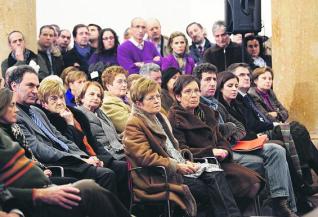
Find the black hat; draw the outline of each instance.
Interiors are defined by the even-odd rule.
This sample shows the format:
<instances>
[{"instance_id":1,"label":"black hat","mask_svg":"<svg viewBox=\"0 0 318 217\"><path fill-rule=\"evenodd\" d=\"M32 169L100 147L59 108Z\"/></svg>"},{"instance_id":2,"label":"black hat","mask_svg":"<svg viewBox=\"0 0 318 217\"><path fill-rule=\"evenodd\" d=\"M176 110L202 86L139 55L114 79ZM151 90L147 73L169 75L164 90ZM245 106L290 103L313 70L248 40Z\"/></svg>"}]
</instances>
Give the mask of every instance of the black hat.
<instances>
[{"instance_id":1,"label":"black hat","mask_svg":"<svg viewBox=\"0 0 318 217\"><path fill-rule=\"evenodd\" d=\"M183 73L179 72L181 71L175 68L171 67L167 69L162 72L162 81L161 86L162 88L167 90L168 89L167 86L168 81L172 78L175 74L180 73L180 75Z\"/></svg>"}]
</instances>

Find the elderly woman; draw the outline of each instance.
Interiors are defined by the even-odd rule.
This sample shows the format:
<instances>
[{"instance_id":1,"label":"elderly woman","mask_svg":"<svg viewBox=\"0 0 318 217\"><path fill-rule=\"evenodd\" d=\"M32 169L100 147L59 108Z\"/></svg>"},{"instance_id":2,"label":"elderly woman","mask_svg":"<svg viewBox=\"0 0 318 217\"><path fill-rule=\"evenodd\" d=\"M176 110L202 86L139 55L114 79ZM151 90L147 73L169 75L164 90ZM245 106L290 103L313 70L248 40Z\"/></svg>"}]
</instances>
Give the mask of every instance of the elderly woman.
<instances>
[{"instance_id":1,"label":"elderly woman","mask_svg":"<svg viewBox=\"0 0 318 217\"><path fill-rule=\"evenodd\" d=\"M89 120L83 112L73 107L67 107L64 96L65 90L62 84L55 80L43 80L40 84L38 91L38 95L41 103L42 109L46 114L52 124L67 138L72 141L83 151L90 156L90 161L95 165L110 168L116 173L117 180L121 189L119 196L122 201L128 206L129 203L127 198L128 192L128 188L127 163L123 161L115 160L107 150L107 146L97 140L92 132Z\"/></svg>"},{"instance_id":2,"label":"elderly woman","mask_svg":"<svg viewBox=\"0 0 318 217\"><path fill-rule=\"evenodd\" d=\"M263 113L268 120L272 122L280 122L287 123L288 115L288 111L281 103L277 98L272 88L273 80L273 70L268 67L256 68L252 73L252 80L254 83L254 87L251 87L248 92L253 99L258 110ZM290 128L290 132L294 141L300 161L301 165L307 164L314 170L317 175L318 173L318 151L312 142L308 131L305 126L296 121L289 122Z\"/></svg>"},{"instance_id":3,"label":"elderly woman","mask_svg":"<svg viewBox=\"0 0 318 217\"><path fill-rule=\"evenodd\" d=\"M64 81L68 89L67 90L65 94L66 103L67 105L72 107L76 106L76 104L75 100L79 93L83 85L87 80L87 76L86 76L85 72L77 70L72 70L67 73L67 74Z\"/></svg>"},{"instance_id":4,"label":"elderly woman","mask_svg":"<svg viewBox=\"0 0 318 217\"><path fill-rule=\"evenodd\" d=\"M175 101L174 95L173 92L173 86L178 77L182 74L179 69L173 68L167 68L163 73L161 87L162 87L161 92L162 107L166 113L167 114L170 108L173 104Z\"/></svg>"},{"instance_id":5,"label":"elderly woman","mask_svg":"<svg viewBox=\"0 0 318 217\"><path fill-rule=\"evenodd\" d=\"M173 32L170 36L169 40L168 41L169 51L170 49L171 54L163 58L162 59L162 64L161 66L163 71L170 67L172 67L176 68L182 72L182 74L191 74L195 64L194 60L187 53L188 45L188 41L185 35L181 32Z\"/></svg>"},{"instance_id":6,"label":"elderly woman","mask_svg":"<svg viewBox=\"0 0 318 217\"><path fill-rule=\"evenodd\" d=\"M237 164L231 162L232 155L228 143L221 135L219 131L215 112L205 105L200 103L200 90L199 83L193 76L181 75L176 82L173 89L177 102L169 111L169 119L172 124L173 132L179 142L181 150L185 148L190 150L194 157L216 157L221 161L221 165L227 175L228 179L227 179L233 192L236 197L248 197L253 198L259 190L262 179L257 173Z\"/></svg>"},{"instance_id":7,"label":"elderly woman","mask_svg":"<svg viewBox=\"0 0 318 217\"><path fill-rule=\"evenodd\" d=\"M114 126L112 122L106 114L100 110L102 103L103 96L104 94L102 86L97 82L86 82L80 92L76 101L78 105L76 108L83 112L86 116L88 118L92 133L96 140L104 146L107 150L107 151L111 153L115 159L119 160L123 160L124 158L123 146Z\"/></svg>"},{"instance_id":8,"label":"elderly woman","mask_svg":"<svg viewBox=\"0 0 318 217\"><path fill-rule=\"evenodd\" d=\"M128 73L123 67L119 66L111 66L106 69L102 74L102 82L105 89L103 103L100 109L110 118L114 125L118 133L122 133L126 125L127 120L131 112L130 107L127 103L126 95L127 93L127 81L126 76Z\"/></svg>"},{"instance_id":9,"label":"elderly woman","mask_svg":"<svg viewBox=\"0 0 318 217\"><path fill-rule=\"evenodd\" d=\"M204 170L202 164L193 163L185 160L180 153L178 143L171 131L170 123L160 112L161 107L160 92L160 86L155 82L146 78L141 78L134 82L130 92L133 103L132 113L128 121L124 135L125 153L132 167L161 166L165 167L168 174L169 199L175 202L191 216L240 216L240 212L237 207L222 171L218 171L208 172ZM135 196L140 199L149 200L156 198L160 200L164 200L165 194L160 194L166 189L162 188L164 184L159 176L151 175L140 172L135 172L133 177ZM195 215L195 205L191 195L188 191L188 187L198 203L198 215Z\"/></svg>"}]
</instances>

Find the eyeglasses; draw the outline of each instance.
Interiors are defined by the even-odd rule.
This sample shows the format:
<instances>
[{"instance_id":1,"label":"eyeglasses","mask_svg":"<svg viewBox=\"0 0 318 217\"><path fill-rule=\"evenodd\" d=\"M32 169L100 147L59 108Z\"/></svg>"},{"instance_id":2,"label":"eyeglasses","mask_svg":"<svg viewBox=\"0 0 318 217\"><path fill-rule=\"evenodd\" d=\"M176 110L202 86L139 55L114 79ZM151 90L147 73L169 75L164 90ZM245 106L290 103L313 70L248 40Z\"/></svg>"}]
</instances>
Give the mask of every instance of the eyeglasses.
<instances>
[{"instance_id":1,"label":"eyeglasses","mask_svg":"<svg viewBox=\"0 0 318 217\"><path fill-rule=\"evenodd\" d=\"M115 80L114 83L116 83L120 85L125 84L127 84L127 80L125 79L117 79L119 80Z\"/></svg>"},{"instance_id":2,"label":"eyeglasses","mask_svg":"<svg viewBox=\"0 0 318 217\"><path fill-rule=\"evenodd\" d=\"M153 102L157 100L160 100L161 99L161 95L159 94L145 98L144 99L145 101L149 101Z\"/></svg>"},{"instance_id":3,"label":"eyeglasses","mask_svg":"<svg viewBox=\"0 0 318 217\"><path fill-rule=\"evenodd\" d=\"M112 36L108 36L110 37L103 37L102 39L106 41L107 40L114 40L114 37Z\"/></svg>"},{"instance_id":4,"label":"eyeglasses","mask_svg":"<svg viewBox=\"0 0 318 217\"><path fill-rule=\"evenodd\" d=\"M193 89L195 90L189 89L187 89L183 91L183 94L188 96L192 96L193 94L198 95L200 95L200 90L198 89Z\"/></svg>"}]
</instances>

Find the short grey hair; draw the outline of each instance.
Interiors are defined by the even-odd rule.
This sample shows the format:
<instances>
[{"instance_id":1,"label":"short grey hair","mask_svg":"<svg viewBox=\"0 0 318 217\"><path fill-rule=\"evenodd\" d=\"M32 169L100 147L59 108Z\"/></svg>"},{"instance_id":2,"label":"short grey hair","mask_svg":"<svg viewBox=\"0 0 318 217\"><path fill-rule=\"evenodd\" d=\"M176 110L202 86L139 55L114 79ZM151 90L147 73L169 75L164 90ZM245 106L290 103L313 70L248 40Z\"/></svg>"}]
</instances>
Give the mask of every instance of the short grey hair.
<instances>
[{"instance_id":1,"label":"short grey hair","mask_svg":"<svg viewBox=\"0 0 318 217\"><path fill-rule=\"evenodd\" d=\"M140 69L139 74L145 76L150 74L150 72L155 71L155 72L159 72L160 70L160 66L154 63L147 63L143 65Z\"/></svg>"},{"instance_id":2,"label":"short grey hair","mask_svg":"<svg viewBox=\"0 0 318 217\"><path fill-rule=\"evenodd\" d=\"M212 30L213 36L217 28L224 27L226 34L227 32L226 25L224 21L220 20L219 20L215 22L212 27Z\"/></svg>"}]
</instances>

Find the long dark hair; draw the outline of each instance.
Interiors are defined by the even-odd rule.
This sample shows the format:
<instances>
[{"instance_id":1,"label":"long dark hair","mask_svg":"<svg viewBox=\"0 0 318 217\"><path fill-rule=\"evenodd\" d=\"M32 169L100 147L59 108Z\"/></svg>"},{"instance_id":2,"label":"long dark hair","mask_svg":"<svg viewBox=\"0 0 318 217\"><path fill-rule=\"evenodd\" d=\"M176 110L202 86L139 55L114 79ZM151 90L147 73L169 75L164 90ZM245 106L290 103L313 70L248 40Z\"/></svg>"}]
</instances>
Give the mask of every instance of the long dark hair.
<instances>
[{"instance_id":1,"label":"long dark hair","mask_svg":"<svg viewBox=\"0 0 318 217\"><path fill-rule=\"evenodd\" d=\"M235 75L233 73L226 71L224 71L220 73L217 76L217 81L216 94L216 98L220 101L224 100L223 99L223 96L221 90L224 86L224 85L227 81L231 79L236 78L239 83L239 78Z\"/></svg>"},{"instance_id":2,"label":"long dark hair","mask_svg":"<svg viewBox=\"0 0 318 217\"><path fill-rule=\"evenodd\" d=\"M119 40L117 35L115 31L113 29L109 28L104 28L106 29L102 29L99 34L98 41L97 53L106 54L116 54L117 52L117 48L119 44ZM114 47L107 50L104 48L103 39L103 35L105 31L110 31L114 36L115 44L114 42Z\"/></svg>"}]
</instances>

